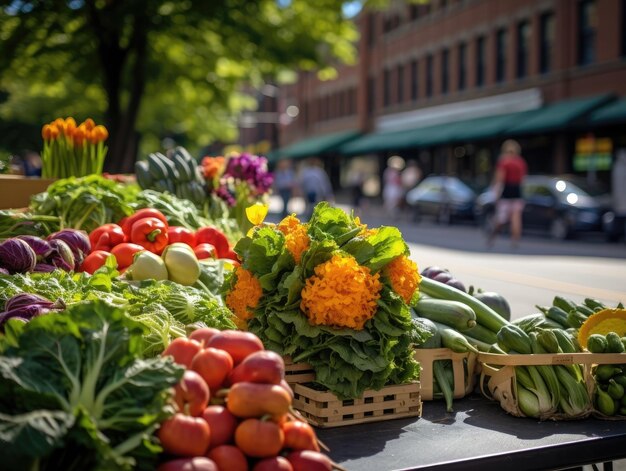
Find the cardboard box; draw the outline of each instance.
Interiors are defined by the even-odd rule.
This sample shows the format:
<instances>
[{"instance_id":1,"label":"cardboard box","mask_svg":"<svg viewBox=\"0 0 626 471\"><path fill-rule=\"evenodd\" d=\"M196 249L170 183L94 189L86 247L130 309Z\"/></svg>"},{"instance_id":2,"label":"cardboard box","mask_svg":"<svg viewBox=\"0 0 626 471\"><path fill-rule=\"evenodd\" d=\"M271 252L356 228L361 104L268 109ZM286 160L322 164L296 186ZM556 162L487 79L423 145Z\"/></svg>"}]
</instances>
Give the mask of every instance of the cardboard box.
<instances>
[{"instance_id":1,"label":"cardboard box","mask_svg":"<svg viewBox=\"0 0 626 471\"><path fill-rule=\"evenodd\" d=\"M14 209L23 208L28 206L32 195L46 191L47 187L56 180L52 179L44 179L40 178L26 177L19 175L0 175L0 209Z\"/></svg>"}]
</instances>

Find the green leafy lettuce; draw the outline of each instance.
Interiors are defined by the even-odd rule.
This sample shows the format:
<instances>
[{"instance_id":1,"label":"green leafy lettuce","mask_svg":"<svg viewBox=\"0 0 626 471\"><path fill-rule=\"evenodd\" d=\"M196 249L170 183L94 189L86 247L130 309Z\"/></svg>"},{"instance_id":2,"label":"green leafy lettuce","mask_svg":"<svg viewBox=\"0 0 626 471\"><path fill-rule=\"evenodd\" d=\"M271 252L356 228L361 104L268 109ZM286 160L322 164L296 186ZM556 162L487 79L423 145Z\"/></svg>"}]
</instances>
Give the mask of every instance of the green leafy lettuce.
<instances>
[{"instance_id":1,"label":"green leafy lettuce","mask_svg":"<svg viewBox=\"0 0 626 471\"><path fill-rule=\"evenodd\" d=\"M176 384L184 370L167 358L141 359L145 326L129 317L124 310L110 305L102 300L73 305L66 312L40 316L23 325L14 345L4 344L0 359L0 445L3 451L2 469L10 470L153 469L160 447L152 435L159 423L172 413L167 404L171 395L170 387Z\"/></svg>"},{"instance_id":2,"label":"green leafy lettuce","mask_svg":"<svg viewBox=\"0 0 626 471\"><path fill-rule=\"evenodd\" d=\"M285 246L285 237L282 232L271 226L257 228L251 236L241 239L234 249L243 261L243 267L251 271L260 282L263 289L263 295L248 325L249 330L258 335L267 347L282 354L291 356L295 362L308 362L316 371L316 382L343 398L357 398L367 389L380 389L386 385L403 383L418 379L419 367L413 356L413 345L420 342L427 333L419 331L411 320L409 306L393 290L385 278L381 277L383 285L376 315L365 324L364 330L311 325L300 309L301 293L307 278L313 274L316 266L328 260L336 253L348 253L374 273L379 272L394 259L409 252L399 230L391 227L382 227L371 233L365 232L355 219L340 209L331 207L326 203L319 203L308 224L309 248L302 255L301 261L297 265ZM232 279L224 285L227 292L233 285Z\"/></svg>"}]
</instances>

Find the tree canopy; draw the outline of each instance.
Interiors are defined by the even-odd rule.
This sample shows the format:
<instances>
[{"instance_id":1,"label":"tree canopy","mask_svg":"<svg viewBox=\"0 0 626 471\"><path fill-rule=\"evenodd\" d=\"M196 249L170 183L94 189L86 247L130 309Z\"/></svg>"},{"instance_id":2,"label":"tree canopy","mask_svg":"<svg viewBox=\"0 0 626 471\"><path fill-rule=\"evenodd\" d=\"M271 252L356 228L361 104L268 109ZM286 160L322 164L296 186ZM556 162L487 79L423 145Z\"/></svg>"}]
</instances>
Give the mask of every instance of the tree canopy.
<instances>
[{"instance_id":1,"label":"tree canopy","mask_svg":"<svg viewBox=\"0 0 626 471\"><path fill-rule=\"evenodd\" d=\"M168 134L184 135L190 149L197 149L215 140L232 141L237 133L236 114L242 109L254 106L254 100L242 93L242 84L259 87L288 70L330 67L337 60L348 62L354 60L357 35L353 22L342 13L344 0L9 0L0 7L0 147L24 146L24 136L12 140L16 129L25 129L32 136L32 128L59 117L74 116L78 121L91 117L108 127L110 135L106 170L114 172L132 171L135 157L159 145L159 139ZM41 148L41 137L26 138L34 150ZM139 135L145 146L138 151ZM12 132L2 134L4 128Z\"/></svg>"}]
</instances>

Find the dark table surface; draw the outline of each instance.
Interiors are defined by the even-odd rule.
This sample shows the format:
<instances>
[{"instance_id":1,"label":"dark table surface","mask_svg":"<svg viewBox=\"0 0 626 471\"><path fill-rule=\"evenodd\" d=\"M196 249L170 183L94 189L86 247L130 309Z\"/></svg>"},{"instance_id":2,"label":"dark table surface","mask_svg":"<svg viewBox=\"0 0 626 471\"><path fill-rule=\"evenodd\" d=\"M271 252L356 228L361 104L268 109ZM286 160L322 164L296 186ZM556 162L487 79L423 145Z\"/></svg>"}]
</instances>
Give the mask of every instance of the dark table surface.
<instances>
[{"instance_id":1,"label":"dark table surface","mask_svg":"<svg viewBox=\"0 0 626 471\"><path fill-rule=\"evenodd\" d=\"M626 458L626 421L589 418L581 420L540 422L534 419L513 417L502 410L498 403L489 401L477 393L462 399L454 400L454 413L446 413L443 401L424 401L422 418L400 419L317 430L318 436L330 449L331 458L347 469L353 471L416 470L464 470L479 469L483 471L548 470L559 469Z\"/></svg>"}]
</instances>

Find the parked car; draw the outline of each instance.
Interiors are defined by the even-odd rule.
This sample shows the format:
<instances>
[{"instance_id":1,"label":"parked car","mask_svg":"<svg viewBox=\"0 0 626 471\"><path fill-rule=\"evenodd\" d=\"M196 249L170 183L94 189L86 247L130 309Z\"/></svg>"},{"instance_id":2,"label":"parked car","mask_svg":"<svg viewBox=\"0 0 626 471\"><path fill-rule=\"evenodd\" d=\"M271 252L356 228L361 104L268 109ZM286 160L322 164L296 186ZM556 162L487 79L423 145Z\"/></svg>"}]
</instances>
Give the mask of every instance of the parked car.
<instances>
[{"instance_id":1,"label":"parked car","mask_svg":"<svg viewBox=\"0 0 626 471\"><path fill-rule=\"evenodd\" d=\"M528 175L523 184L522 191L525 204L523 215L523 230L538 230L546 232L553 238L560 240L574 237L583 232L603 231L603 216L610 208L610 196L603 189L589 186L584 178L566 175L558 176ZM494 225L495 198L492 192L488 191L477 196L475 211L476 216L486 230L490 230Z\"/></svg>"},{"instance_id":2,"label":"parked car","mask_svg":"<svg viewBox=\"0 0 626 471\"><path fill-rule=\"evenodd\" d=\"M412 208L415 220L419 220L423 216L432 216L440 223L448 224L456 220L474 220L474 206L477 195L475 191L456 177L431 175L427 177L407 193L406 200L407 205Z\"/></svg>"}]
</instances>

